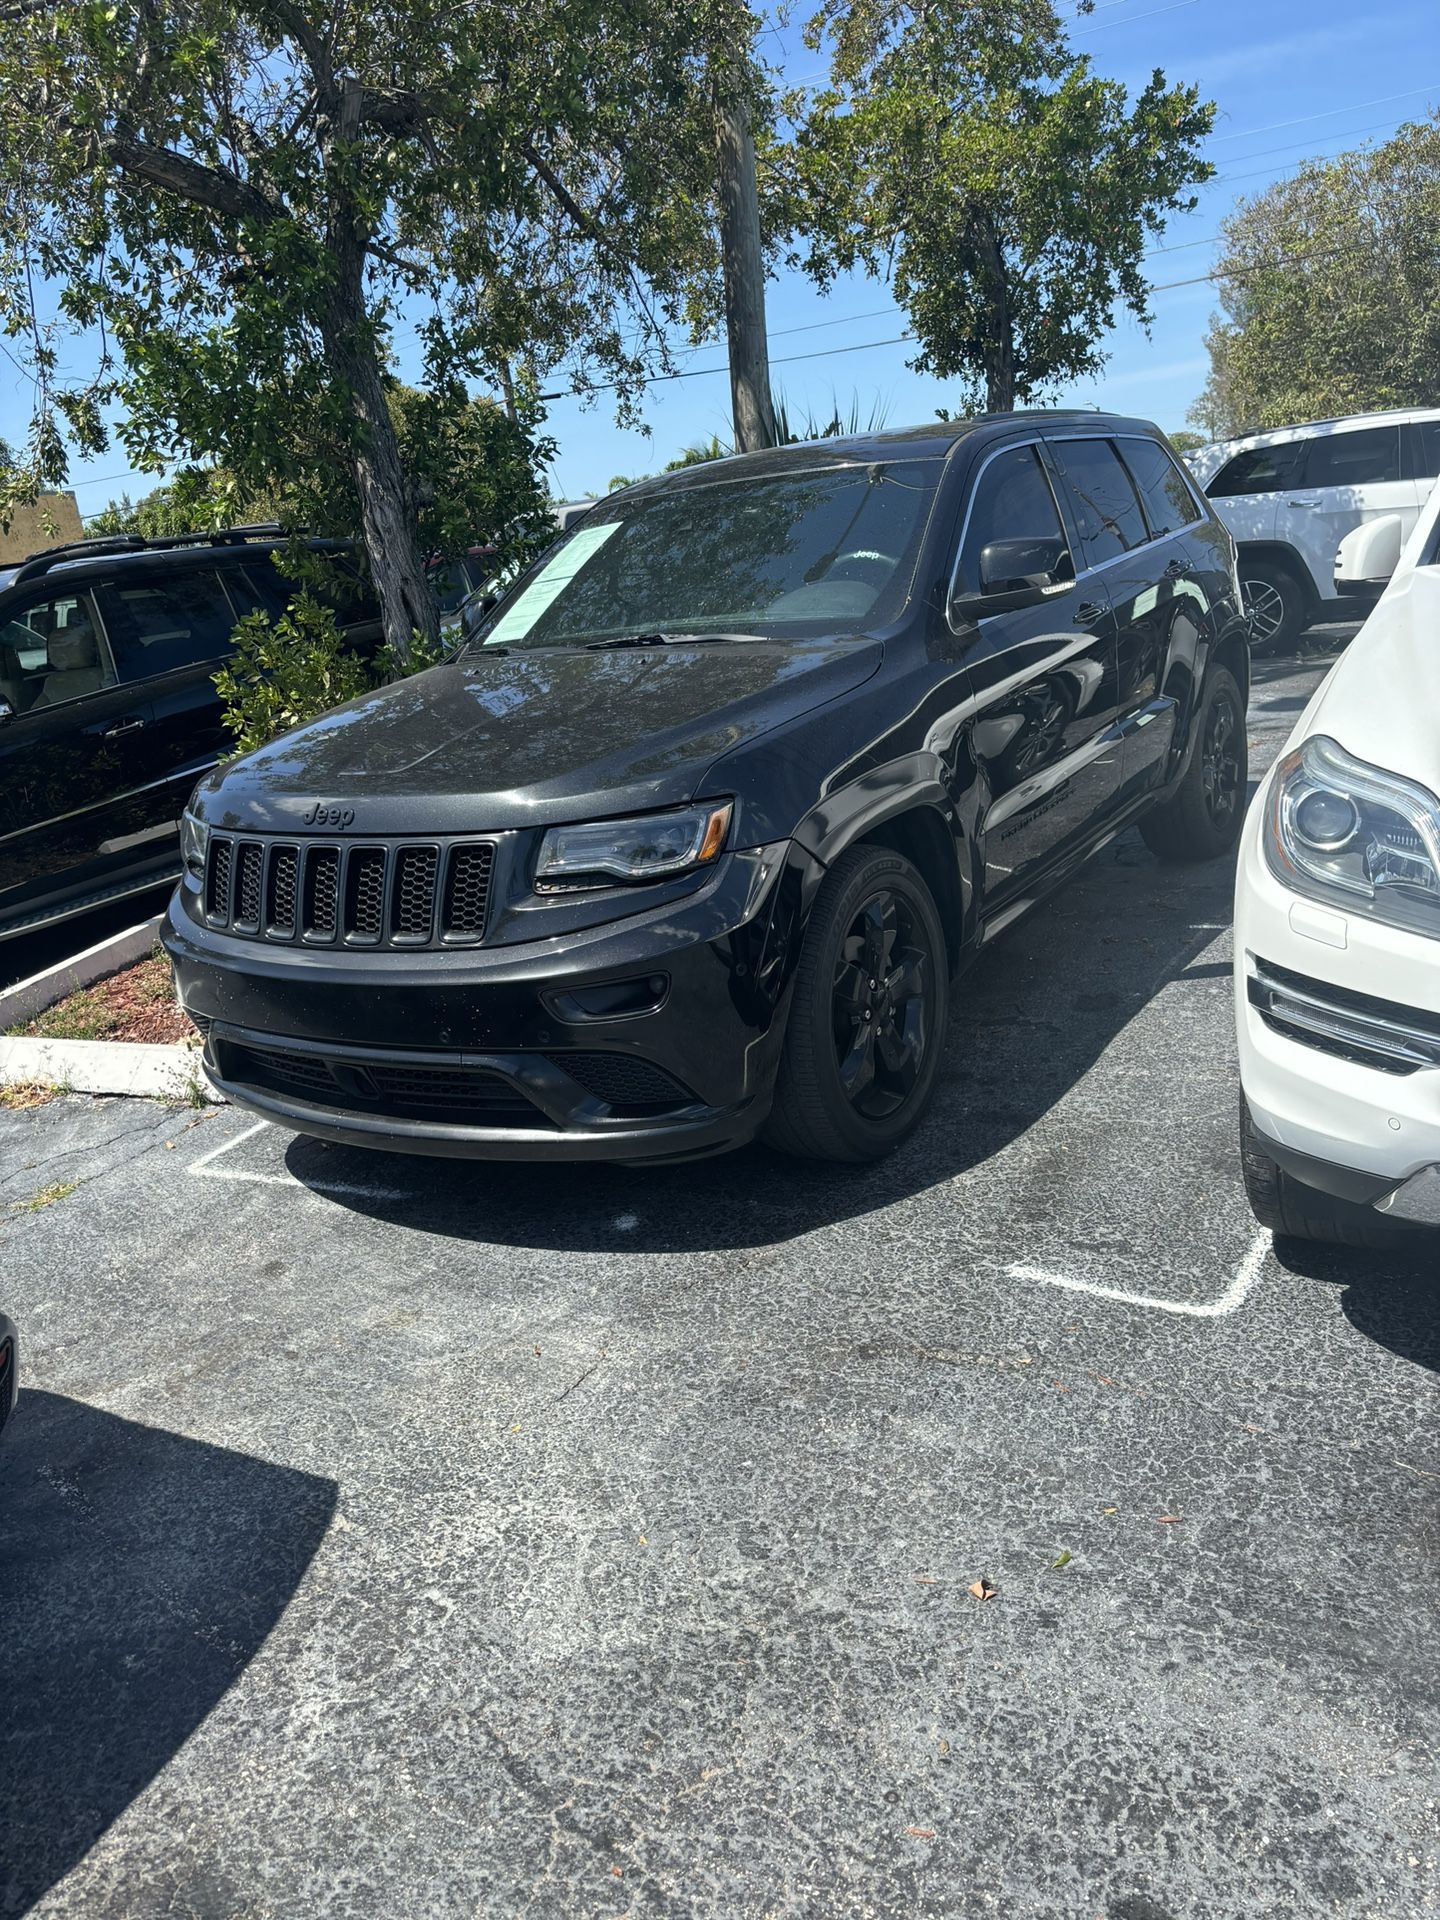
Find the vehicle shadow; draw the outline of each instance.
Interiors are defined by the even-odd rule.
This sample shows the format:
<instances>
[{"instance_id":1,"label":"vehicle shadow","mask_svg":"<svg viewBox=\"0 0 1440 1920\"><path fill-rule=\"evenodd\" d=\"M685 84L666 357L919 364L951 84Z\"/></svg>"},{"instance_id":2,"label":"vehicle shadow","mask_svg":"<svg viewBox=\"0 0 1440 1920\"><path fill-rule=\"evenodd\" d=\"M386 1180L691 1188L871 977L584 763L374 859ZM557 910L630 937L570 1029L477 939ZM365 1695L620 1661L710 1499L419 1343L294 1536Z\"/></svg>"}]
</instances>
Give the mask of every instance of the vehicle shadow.
<instances>
[{"instance_id":1,"label":"vehicle shadow","mask_svg":"<svg viewBox=\"0 0 1440 1920\"><path fill-rule=\"evenodd\" d=\"M0 1914L23 1914L72 1868L184 1744L249 1663L279 1620L327 1530L338 1493L333 1482L104 1413L68 1397L23 1387L0 1463Z\"/></svg>"},{"instance_id":2,"label":"vehicle shadow","mask_svg":"<svg viewBox=\"0 0 1440 1920\"><path fill-rule=\"evenodd\" d=\"M1440 1264L1433 1246L1420 1241L1414 1250L1376 1251L1327 1246L1278 1237L1273 1248L1279 1266L1297 1276L1339 1286L1341 1310L1358 1332L1401 1357L1440 1373Z\"/></svg>"},{"instance_id":3,"label":"vehicle shadow","mask_svg":"<svg viewBox=\"0 0 1440 1920\"><path fill-rule=\"evenodd\" d=\"M559 1251L697 1252L773 1244L840 1221L866 1215L952 1180L999 1152L1052 1110L1165 985L1187 972L1230 922L1233 859L1185 868L1163 866L1134 836L1127 836L984 954L954 989L949 1038L934 1105L924 1124L900 1150L874 1167L822 1167L790 1160L756 1145L724 1158L670 1167L628 1168L580 1163L552 1166L385 1157L296 1138L284 1156L290 1174L347 1208L424 1231L480 1242ZM1211 982L1229 968L1206 962L1196 977Z\"/></svg>"}]
</instances>

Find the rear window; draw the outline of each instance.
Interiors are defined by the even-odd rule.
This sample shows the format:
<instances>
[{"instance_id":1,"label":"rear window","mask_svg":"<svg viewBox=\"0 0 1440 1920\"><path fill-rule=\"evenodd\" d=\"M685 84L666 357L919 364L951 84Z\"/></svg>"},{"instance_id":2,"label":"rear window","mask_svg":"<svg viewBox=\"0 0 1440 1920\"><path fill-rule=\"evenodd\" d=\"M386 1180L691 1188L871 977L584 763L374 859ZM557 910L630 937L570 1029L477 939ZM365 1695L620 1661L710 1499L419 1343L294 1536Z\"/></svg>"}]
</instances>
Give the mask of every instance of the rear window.
<instances>
[{"instance_id":1,"label":"rear window","mask_svg":"<svg viewBox=\"0 0 1440 1920\"><path fill-rule=\"evenodd\" d=\"M1304 443L1297 441L1275 445L1249 448L1236 455L1218 471L1205 490L1213 498L1269 493L1297 485Z\"/></svg>"},{"instance_id":2,"label":"rear window","mask_svg":"<svg viewBox=\"0 0 1440 1920\"><path fill-rule=\"evenodd\" d=\"M1303 485L1307 488L1344 487L1397 481L1401 478L1399 426L1395 425L1324 435L1309 441Z\"/></svg>"},{"instance_id":3,"label":"rear window","mask_svg":"<svg viewBox=\"0 0 1440 1920\"><path fill-rule=\"evenodd\" d=\"M1140 495L1151 532L1156 538L1176 532L1200 518L1200 510L1185 479L1167 450L1157 442L1146 438L1126 438L1120 444L1120 451Z\"/></svg>"},{"instance_id":4,"label":"rear window","mask_svg":"<svg viewBox=\"0 0 1440 1920\"><path fill-rule=\"evenodd\" d=\"M1440 476L1440 419L1407 423L1402 430L1406 445L1409 470L1408 477L1430 485Z\"/></svg>"},{"instance_id":5,"label":"rear window","mask_svg":"<svg viewBox=\"0 0 1440 1920\"><path fill-rule=\"evenodd\" d=\"M160 578L119 577L102 590L102 613L121 681L140 680L184 666L219 658L229 651L235 616L216 570L195 569Z\"/></svg>"},{"instance_id":6,"label":"rear window","mask_svg":"<svg viewBox=\"0 0 1440 1920\"><path fill-rule=\"evenodd\" d=\"M1077 512L1081 539L1089 565L1098 565L1144 543L1150 537L1135 489L1112 444L1101 439L1079 439L1054 442Z\"/></svg>"}]
</instances>

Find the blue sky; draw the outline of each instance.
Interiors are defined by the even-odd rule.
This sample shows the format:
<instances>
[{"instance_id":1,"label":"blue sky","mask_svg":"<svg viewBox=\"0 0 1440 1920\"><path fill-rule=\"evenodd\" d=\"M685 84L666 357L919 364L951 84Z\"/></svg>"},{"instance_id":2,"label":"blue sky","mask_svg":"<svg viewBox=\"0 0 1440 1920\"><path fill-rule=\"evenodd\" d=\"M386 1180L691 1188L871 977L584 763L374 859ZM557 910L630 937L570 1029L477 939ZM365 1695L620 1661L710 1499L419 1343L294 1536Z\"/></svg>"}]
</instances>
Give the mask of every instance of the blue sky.
<instances>
[{"instance_id":1,"label":"blue sky","mask_svg":"<svg viewBox=\"0 0 1440 1920\"><path fill-rule=\"evenodd\" d=\"M1212 269L1219 224L1238 199L1260 190L1310 156L1383 140L1398 124L1440 104L1440 51L1432 0L1356 8L1350 0L1099 0L1095 12L1076 21L1073 39L1103 73L1138 89L1157 65L1172 80L1193 80L1220 109L1207 151L1218 171L1193 213L1171 223L1149 265L1156 291L1151 335L1124 319L1106 343L1111 358L1103 374L1060 395L1064 403L1110 407L1152 418L1168 429L1179 428L1206 375L1203 335L1214 306L1214 286L1198 278ZM802 276L787 274L770 283L768 305L773 381L795 415L879 405L891 427L924 420L957 403L954 388L906 368L914 348L895 339L906 327L884 284L858 276L842 281L823 300ZM684 352L677 363L693 376L651 387L644 410L651 437L617 428L605 395L589 406L567 399L551 405L549 429L560 445L551 481L560 498L603 490L611 476L652 470L694 440L728 435L728 387L722 350L712 346ZM146 491L150 479L126 475L124 450L112 451L71 471L82 513L96 513L114 493ZM822 76L794 26L770 31L764 49L793 83ZM30 391L9 365L0 362L0 438L24 439ZM411 356L401 341L401 371ZM72 352L71 372L84 371Z\"/></svg>"}]
</instances>

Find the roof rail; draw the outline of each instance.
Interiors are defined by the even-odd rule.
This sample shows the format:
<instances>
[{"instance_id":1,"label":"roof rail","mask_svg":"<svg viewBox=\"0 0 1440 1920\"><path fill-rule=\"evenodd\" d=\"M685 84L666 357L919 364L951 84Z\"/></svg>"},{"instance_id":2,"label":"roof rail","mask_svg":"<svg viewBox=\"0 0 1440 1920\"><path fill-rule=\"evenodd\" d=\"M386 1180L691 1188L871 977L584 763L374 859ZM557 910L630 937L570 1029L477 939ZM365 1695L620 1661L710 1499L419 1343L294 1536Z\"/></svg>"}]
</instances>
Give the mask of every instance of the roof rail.
<instances>
[{"instance_id":1,"label":"roof rail","mask_svg":"<svg viewBox=\"0 0 1440 1920\"><path fill-rule=\"evenodd\" d=\"M26 558L10 576L9 584L13 586L25 580L43 575L58 565L114 554L167 551L187 546L213 546L242 545L253 539L280 538L304 532L303 528L285 526L278 522L248 524L215 531L152 537L130 534L97 536L43 550Z\"/></svg>"}]
</instances>

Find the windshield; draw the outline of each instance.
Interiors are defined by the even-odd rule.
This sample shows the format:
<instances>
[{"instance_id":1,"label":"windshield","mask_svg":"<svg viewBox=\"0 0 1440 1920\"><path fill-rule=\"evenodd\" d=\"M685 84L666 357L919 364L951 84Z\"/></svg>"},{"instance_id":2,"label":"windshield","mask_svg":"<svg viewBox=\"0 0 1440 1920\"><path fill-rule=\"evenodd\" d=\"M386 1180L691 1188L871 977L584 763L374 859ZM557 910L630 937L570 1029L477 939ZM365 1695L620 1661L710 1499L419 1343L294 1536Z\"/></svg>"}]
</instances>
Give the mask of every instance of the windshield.
<instances>
[{"instance_id":1,"label":"windshield","mask_svg":"<svg viewBox=\"0 0 1440 1920\"><path fill-rule=\"evenodd\" d=\"M475 646L578 647L632 637L716 636L801 638L835 631L852 632L891 618L903 605L940 472L939 463L911 461L682 485L596 507L474 634Z\"/></svg>"}]
</instances>

